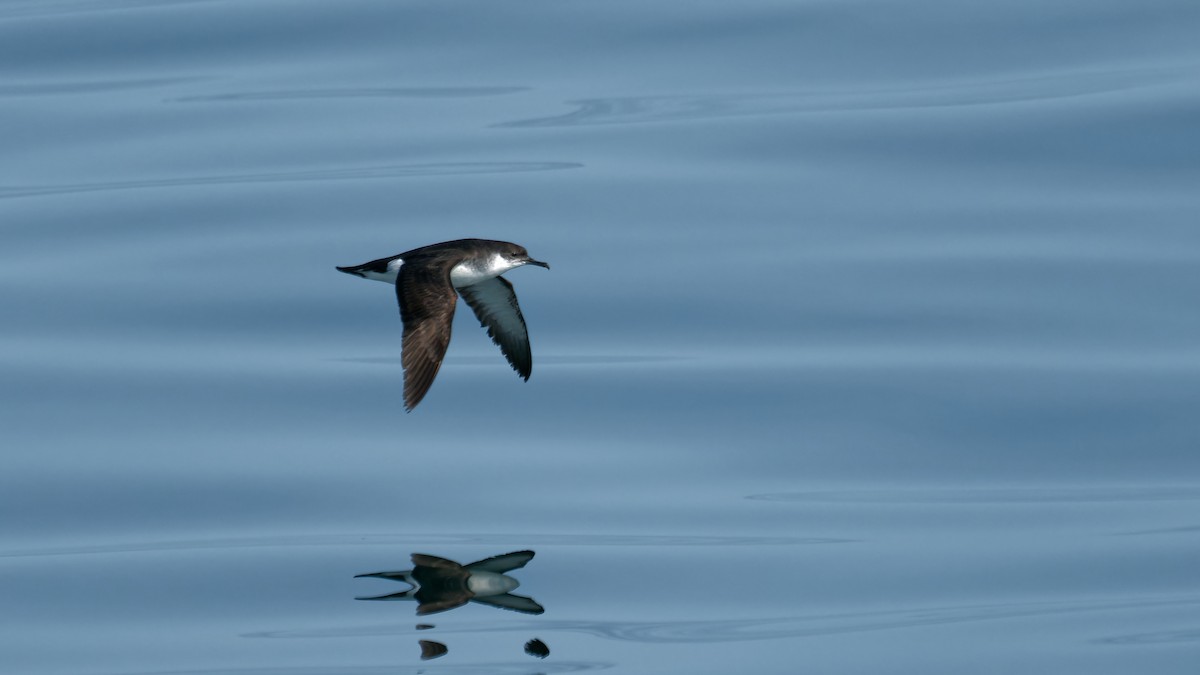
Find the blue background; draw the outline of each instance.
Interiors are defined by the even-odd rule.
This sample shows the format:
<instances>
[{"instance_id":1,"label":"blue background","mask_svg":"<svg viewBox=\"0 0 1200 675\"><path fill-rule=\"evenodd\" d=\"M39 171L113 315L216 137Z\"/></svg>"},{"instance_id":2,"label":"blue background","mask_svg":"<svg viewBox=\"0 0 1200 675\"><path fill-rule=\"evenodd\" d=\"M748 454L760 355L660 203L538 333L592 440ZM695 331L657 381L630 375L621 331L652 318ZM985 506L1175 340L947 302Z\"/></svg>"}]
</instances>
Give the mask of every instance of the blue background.
<instances>
[{"instance_id":1,"label":"blue background","mask_svg":"<svg viewBox=\"0 0 1200 675\"><path fill-rule=\"evenodd\" d=\"M1200 5L1192 0L524 2L9 0L0 3L0 566L0 670L30 674L201 673L612 672L1193 673L1200 658L1200 431L1195 412L1200 386L1200 125ZM522 384L463 306L445 365L428 397L412 415L401 409L400 324L392 290L333 270L460 236L517 241L554 268L511 271L531 333L535 373ZM548 611L531 617L476 605L416 621L411 604L354 601L403 587L353 574L408 567L413 551L465 562L529 547L538 557L514 575ZM421 664L417 639L444 641L447 656ZM535 636L552 651L542 662L520 651Z\"/></svg>"}]
</instances>

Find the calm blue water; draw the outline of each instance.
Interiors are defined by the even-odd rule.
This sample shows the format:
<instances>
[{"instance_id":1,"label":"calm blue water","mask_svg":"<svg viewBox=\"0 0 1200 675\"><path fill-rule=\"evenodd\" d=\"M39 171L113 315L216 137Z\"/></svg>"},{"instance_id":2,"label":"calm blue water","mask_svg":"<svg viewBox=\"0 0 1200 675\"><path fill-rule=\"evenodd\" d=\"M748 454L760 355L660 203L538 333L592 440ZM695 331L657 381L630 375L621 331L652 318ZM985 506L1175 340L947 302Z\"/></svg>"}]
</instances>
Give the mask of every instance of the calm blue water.
<instances>
[{"instance_id":1,"label":"calm blue water","mask_svg":"<svg viewBox=\"0 0 1200 675\"><path fill-rule=\"evenodd\" d=\"M0 672L37 675L499 673L1193 673L1200 660L1200 273L1200 5L1193 0L588 2L6 0L0 3L0 623ZM414 414L401 409L400 326L392 290L333 269L460 236L514 240L554 267L510 272L532 332L535 373L522 384L464 308L439 380ZM415 603L356 601L407 587L354 574L409 569L413 552L466 562L526 548L537 556L512 576L545 613L515 613L478 603L418 618ZM523 650L536 637L550 650L544 661ZM420 639L449 651L422 662Z\"/></svg>"}]
</instances>

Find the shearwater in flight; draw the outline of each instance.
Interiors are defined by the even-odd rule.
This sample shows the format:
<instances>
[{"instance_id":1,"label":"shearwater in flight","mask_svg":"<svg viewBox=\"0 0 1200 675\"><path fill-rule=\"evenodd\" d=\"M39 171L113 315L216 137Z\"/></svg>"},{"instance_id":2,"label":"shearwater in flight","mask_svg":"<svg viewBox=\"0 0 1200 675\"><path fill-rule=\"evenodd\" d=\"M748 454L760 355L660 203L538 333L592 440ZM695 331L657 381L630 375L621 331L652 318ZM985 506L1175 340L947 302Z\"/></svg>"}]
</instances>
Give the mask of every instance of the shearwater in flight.
<instances>
[{"instance_id":1,"label":"shearwater in flight","mask_svg":"<svg viewBox=\"0 0 1200 675\"><path fill-rule=\"evenodd\" d=\"M436 376L448 347L457 296L462 296L512 367L523 379L528 380L533 365L527 330L512 284L499 275L528 263L550 269L548 264L531 258L524 247L508 242L479 239L462 239L427 246L355 266L337 267L339 271L395 285L403 326L401 362L404 370L404 406L409 412L423 399Z\"/></svg>"}]
</instances>

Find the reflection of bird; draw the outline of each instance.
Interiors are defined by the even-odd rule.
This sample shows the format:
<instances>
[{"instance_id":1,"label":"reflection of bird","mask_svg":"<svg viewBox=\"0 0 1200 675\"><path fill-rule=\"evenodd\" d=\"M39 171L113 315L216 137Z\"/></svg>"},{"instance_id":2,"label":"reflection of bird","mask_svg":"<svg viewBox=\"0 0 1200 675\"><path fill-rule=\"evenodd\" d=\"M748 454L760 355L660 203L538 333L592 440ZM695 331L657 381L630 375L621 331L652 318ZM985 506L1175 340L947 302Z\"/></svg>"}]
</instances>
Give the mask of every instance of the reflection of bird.
<instances>
[{"instance_id":1,"label":"reflection of bird","mask_svg":"<svg viewBox=\"0 0 1200 675\"><path fill-rule=\"evenodd\" d=\"M473 601L484 604L534 615L544 613L544 608L531 598L511 594L519 585L518 581L505 573L522 567L535 556L533 551L519 551L496 556L465 565L439 557L423 554L412 554L413 570L360 574L355 577L372 577L401 581L412 586L409 590L386 595L357 598L361 600L403 600L412 599L418 602L417 615L424 615L449 610Z\"/></svg>"},{"instance_id":2,"label":"reflection of bird","mask_svg":"<svg viewBox=\"0 0 1200 675\"><path fill-rule=\"evenodd\" d=\"M462 239L427 246L355 266L337 267L342 272L394 284L403 323L402 363L405 375L404 406L410 412L426 394L436 376L450 341L456 298L462 296L518 374L527 381L533 366L526 325L511 284L499 275L527 263L549 268L548 264L531 258L524 247L507 242L477 239Z\"/></svg>"},{"instance_id":3,"label":"reflection of bird","mask_svg":"<svg viewBox=\"0 0 1200 675\"><path fill-rule=\"evenodd\" d=\"M524 648L524 653L543 659L550 655L550 651L545 642L537 638L533 638L525 643Z\"/></svg>"},{"instance_id":4,"label":"reflection of bird","mask_svg":"<svg viewBox=\"0 0 1200 675\"><path fill-rule=\"evenodd\" d=\"M419 640L418 643L421 649L421 660L429 660L440 657L448 653L448 647L442 643L434 641L424 640Z\"/></svg>"}]
</instances>

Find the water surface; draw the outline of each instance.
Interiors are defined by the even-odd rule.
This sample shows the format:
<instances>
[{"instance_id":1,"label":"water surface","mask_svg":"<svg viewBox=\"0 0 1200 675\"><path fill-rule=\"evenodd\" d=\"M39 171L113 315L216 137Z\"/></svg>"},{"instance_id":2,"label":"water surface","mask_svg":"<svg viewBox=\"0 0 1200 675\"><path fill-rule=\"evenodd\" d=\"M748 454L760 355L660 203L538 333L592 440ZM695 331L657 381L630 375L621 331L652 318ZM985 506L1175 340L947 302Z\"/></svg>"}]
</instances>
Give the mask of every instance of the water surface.
<instances>
[{"instance_id":1,"label":"water surface","mask_svg":"<svg viewBox=\"0 0 1200 675\"><path fill-rule=\"evenodd\" d=\"M874 672L1193 673L1200 656L1200 433L1193 414L1200 387L1199 179L1200 6L1183 0L1014 2L519 2L15 0L1 4L0 313L0 533L0 668L33 675L666 672ZM440 378L415 413L401 409L400 328L392 290L333 270L437 241L471 236L517 241L554 267L510 272L530 328L536 368L522 384L464 309ZM411 568L414 552L465 563L523 549L537 556L512 576L542 615L474 603L419 618L413 603L355 601L404 586L355 574Z\"/></svg>"}]
</instances>

